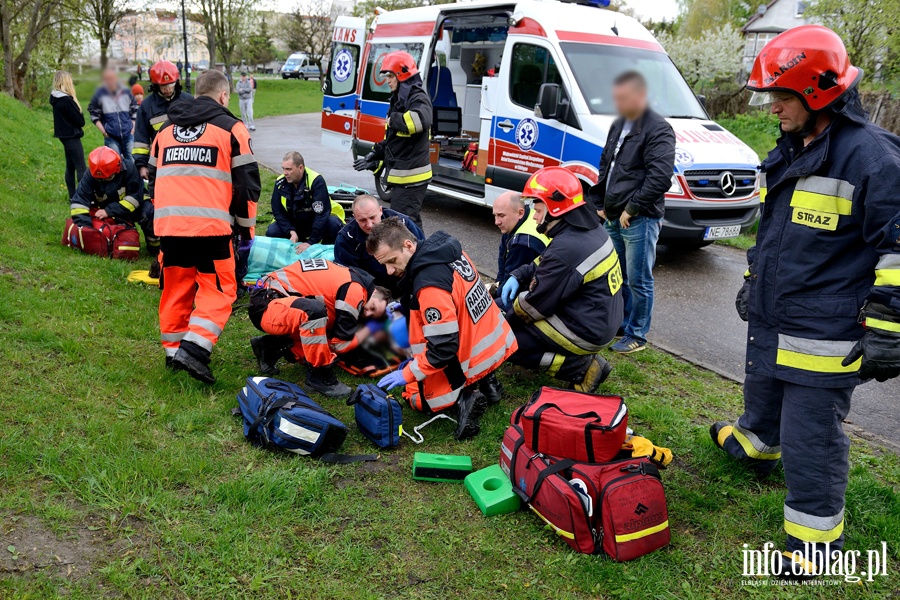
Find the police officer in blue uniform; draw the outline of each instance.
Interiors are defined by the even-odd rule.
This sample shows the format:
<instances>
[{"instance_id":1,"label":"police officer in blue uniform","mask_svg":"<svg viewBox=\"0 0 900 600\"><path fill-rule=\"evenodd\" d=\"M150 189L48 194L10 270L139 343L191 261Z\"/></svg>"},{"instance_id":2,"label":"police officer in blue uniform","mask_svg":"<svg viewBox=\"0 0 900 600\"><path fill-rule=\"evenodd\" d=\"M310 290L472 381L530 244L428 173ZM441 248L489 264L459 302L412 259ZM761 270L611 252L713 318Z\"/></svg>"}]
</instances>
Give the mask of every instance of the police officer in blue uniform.
<instances>
[{"instance_id":1,"label":"police officer in blue uniform","mask_svg":"<svg viewBox=\"0 0 900 600\"><path fill-rule=\"evenodd\" d=\"M751 103L768 105L781 122L782 135L761 166L760 194L763 205L756 247L748 251L749 267L736 307L748 324L744 412L734 424L715 422L710 429L714 443L764 477L782 460L788 491L784 506L786 549L782 554L782 576L813 577L843 544L850 441L842 428L856 384L872 378L882 382L900 373L900 139L867 121L856 88L863 72L850 64L844 45L835 32L817 25L805 25L782 33L765 46L756 60L747 87L754 92Z\"/></svg>"},{"instance_id":2,"label":"police officer in blue uniform","mask_svg":"<svg viewBox=\"0 0 900 600\"><path fill-rule=\"evenodd\" d=\"M271 204L274 221L267 229L266 236L290 239L294 243L300 242L298 253L304 251L311 244L333 244L343 224L339 218L331 213L331 200L325 180L321 175L306 166L303 156L298 152L288 152L282 162L283 175L277 179L274 186Z\"/></svg>"}]
</instances>

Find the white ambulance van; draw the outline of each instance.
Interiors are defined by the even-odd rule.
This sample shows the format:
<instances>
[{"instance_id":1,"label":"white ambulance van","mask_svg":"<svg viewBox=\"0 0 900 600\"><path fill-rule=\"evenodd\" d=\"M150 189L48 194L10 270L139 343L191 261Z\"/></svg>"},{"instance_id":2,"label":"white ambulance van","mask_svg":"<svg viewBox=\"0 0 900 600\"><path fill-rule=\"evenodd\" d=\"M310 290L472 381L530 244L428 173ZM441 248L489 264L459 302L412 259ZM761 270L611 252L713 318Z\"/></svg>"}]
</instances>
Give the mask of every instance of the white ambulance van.
<instances>
[{"instance_id":1,"label":"white ambulance van","mask_svg":"<svg viewBox=\"0 0 900 600\"><path fill-rule=\"evenodd\" d=\"M612 82L623 70L639 70L648 81L651 106L671 123L677 138L676 159L660 243L697 247L747 231L759 217L758 156L737 138L709 118L703 106L653 35L633 18L592 6L548 0L524 0L506 3L493 0L478 0L380 13L369 26L361 17L338 17L333 34L332 59L326 79L322 116L323 143L345 148L363 156L383 137L389 94L388 85L379 73L381 60L389 51L404 50L415 58L434 105L431 156L433 170L432 191L487 207L505 190L522 190L529 174L545 166L562 165L577 174L586 188L597 181L599 158L615 113L611 95ZM390 187L376 177L376 191L387 201ZM477 161L466 160L466 153L476 153Z\"/></svg>"},{"instance_id":2,"label":"white ambulance van","mask_svg":"<svg viewBox=\"0 0 900 600\"><path fill-rule=\"evenodd\" d=\"M320 72L319 67L311 61L309 57L306 53L299 52L291 54L281 69L280 72L283 79L295 78L305 80L313 78L318 79Z\"/></svg>"}]
</instances>

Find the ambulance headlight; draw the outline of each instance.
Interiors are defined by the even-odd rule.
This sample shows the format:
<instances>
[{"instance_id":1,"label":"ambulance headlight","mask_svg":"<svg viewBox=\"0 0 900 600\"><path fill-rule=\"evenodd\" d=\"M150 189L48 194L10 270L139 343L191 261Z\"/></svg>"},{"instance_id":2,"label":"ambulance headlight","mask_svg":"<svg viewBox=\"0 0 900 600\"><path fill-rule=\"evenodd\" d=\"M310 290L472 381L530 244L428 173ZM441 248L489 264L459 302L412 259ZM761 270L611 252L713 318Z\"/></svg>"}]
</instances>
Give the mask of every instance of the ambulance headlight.
<instances>
[{"instance_id":1,"label":"ambulance headlight","mask_svg":"<svg viewBox=\"0 0 900 600\"><path fill-rule=\"evenodd\" d=\"M667 193L673 195L683 195L683 190L677 175L673 174L671 181L671 185Z\"/></svg>"}]
</instances>

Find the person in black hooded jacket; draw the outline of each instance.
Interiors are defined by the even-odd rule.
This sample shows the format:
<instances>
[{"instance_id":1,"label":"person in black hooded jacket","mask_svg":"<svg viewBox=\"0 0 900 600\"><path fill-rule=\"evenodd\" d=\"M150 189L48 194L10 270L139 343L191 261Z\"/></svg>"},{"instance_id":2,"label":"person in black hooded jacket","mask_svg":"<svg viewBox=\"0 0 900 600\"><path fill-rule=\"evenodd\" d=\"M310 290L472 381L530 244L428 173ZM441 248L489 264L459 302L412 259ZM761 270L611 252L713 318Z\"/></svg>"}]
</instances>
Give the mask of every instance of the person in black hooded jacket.
<instances>
[{"instance_id":1,"label":"person in black hooded jacket","mask_svg":"<svg viewBox=\"0 0 900 600\"><path fill-rule=\"evenodd\" d=\"M422 230L422 223L420 213L432 172L430 161L430 130L433 118L432 104L412 56L405 52L399 51L386 54L381 65L381 75L385 77L392 91L386 125L385 139L377 143L368 155L355 161L354 168L358 171L371 170L377 173L382 169L387 169L387 183L392 186L391 203L394 210L409 217Z\"/></svg>"},{"instance_id":2,"label":"person in black hooded jacket","mask_svg":"<svg viewBox=\"0 0 900 600\"><path fill-rule=\"evenodd\" d=\"M84 176L86 169L83 146L81 140L85 123L84 114L78 101L70 72L59 70L54 74L53 87L50 98L50 103L53 110L54 124L54 137L58 138L63 146L65 154L65 181L70 200L75 194L77 187L76 177L79 182Z\"/></svg>"}]
</instances>

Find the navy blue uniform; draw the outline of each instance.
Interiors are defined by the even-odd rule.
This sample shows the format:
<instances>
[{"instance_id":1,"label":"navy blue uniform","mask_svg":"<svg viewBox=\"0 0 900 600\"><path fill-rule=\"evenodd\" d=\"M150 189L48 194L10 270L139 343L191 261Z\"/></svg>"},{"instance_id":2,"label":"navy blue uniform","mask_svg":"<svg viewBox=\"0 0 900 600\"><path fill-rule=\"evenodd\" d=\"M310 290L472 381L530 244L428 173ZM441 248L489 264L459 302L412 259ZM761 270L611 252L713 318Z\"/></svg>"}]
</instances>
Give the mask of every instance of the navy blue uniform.
<instances>
[{"instance_id":1,"label":"navy blue uniform","mask_svg":"<svg viewBox=\"0 0 900 600\"><path fill-rule=\"evenodd\" d=\"M340 230L334 244L335 262L347 267L356 267L373 276L377 285L387 288L397 293L399 279L388 275L386 270L366 249L366 241L368 236L359 226L356 220L352 220ZM416 238L419 244L425 240L424 233L409 217L393 210L384 208L382 214L382 219L397 217Z\"/></svg>"},{"instance_id":2,"label":"navy blue uniform","mask_svg":"<svg viewBox=\"0 0 900 600\"><path fill-rule=\"evenodd\" d=\"M288 182L283 175L277 179L274 186L271 202L272 211L275 221L268 227L266 235L270 237L290 238L290 231L295 231L300 241L312 244L333 244L343 224L338 217L331 215L331 201L325 178L306 166L303 179L296 185Z\"/></svg>"},{"instance_id":3,"label":"navy blue uniform","mask_svg":"<svg viewBox=\"0 0 900 600\"><path fill-rule=\"evenodd\" d=\"M723 445L730 454L747 461L760 472L768 472L782 459L788 490L784 511L788 551L803 550L803 542L831 542L835 548L843 545L844 495L847 484L849 441L840 424L850 409L850 397L859 380L859 359L844 367L841 362L865 332L857 317L868 300L900 312L900 139L867 121L855 90L828 128L806 147L796 135L783 135L761 166L761 197L763 207L756 247L749 251L748 338L744 394L745 410Z\"/></svg>"},{"instance_id":4,"label":"navy blue uniform","mask_svg":"<svg viewBox=\"0 0 900 600\"><path fill-rule=\"evenodd\" d=\"M534 220L531 208L526 207L524 215L518 222L513 231L501 236L498 257L498 272L496 280L501 285L509 276L512 271L524 265L531 263L542 254L549 242L548 238L537 232L537 224Z\"/></svg>"}]
</instances>

